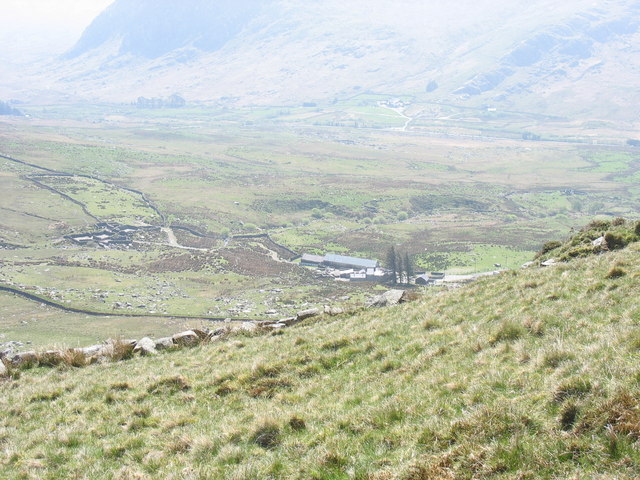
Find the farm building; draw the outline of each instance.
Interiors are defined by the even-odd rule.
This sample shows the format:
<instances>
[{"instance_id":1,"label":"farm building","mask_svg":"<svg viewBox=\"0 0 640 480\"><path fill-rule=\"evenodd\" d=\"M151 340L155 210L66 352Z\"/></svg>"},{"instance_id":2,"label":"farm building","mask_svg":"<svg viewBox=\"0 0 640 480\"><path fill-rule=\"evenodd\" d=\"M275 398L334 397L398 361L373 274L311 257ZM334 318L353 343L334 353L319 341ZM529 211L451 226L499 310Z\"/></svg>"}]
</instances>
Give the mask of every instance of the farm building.
<instances>
[{"instance_id":1,"label":"farm building","mask_svg":"<svg viewBox=\"0 0 640 480\"><path fill-rule=\"evenodd\" d=\"M378 268L378 261L376 260L365 259L339 255L329 254L324 257L323 265L341 269L353 269L357 270L374 268L372 269Z\"/></svg>"},{"instance_id":2,"label":"farm building","mask_svg":"<svg viewBox=\"0 0 640 480\"><path fill-rule=\"evenodd\" d=\"M432 285L436 283L436 281L440 281L444 280L445 274L438 272L432 272L428 274L419 275L414 282L418 285Z\"/></svg>"},{"instance_id":3,"label":"farm building","mask_svg":"<svg viewBox=\"0 0 640 480\"><path fill-rule=\"evenodd\" d=\"M325 257L317 255L305 254L303 254L301 258L300 264L303 266L318 267L324 262Z\"/></svg>"}]
</instances>

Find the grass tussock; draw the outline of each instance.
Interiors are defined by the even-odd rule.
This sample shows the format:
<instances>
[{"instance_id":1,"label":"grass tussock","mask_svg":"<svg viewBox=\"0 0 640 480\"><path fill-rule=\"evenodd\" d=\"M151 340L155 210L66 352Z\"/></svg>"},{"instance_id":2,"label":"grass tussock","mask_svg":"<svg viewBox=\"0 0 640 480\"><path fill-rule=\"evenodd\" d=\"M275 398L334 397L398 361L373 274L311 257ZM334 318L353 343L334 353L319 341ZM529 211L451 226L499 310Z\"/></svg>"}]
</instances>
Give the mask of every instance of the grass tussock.
<instances>
[{"instance_id":1,"label":"grass tussock","mask_svg":"<svg viewBox=\"0 0 640 480\"><path fill-rule=\"evenodd\" d=\"M521 324L515 321L509 320L502 322L492 335L490 339L490 344L496 344L500 342L505 342L514 341L524 336L527 332L526 328Z\"/></svg>"},{"instance_id":2,"label":"grass tussock","mask_svg":"<svg viewBox=\"0 0 640 480\"><path fill-rule=\"evenodd\" d=\"M161 379L153 383L147 388L147 392L151 394L170 394L182 391L186 391L192 389L185 377L179 375L177 376L169 377Z\"/></svg>"},{"instance_id":3,"label":"grass tussock","mask_svg":"<svg viewBox=\"0 0 640 480\"><path fill-rule=\"evenodd\" d=\"M265 449L272 449L279 445L281 440L281 435L280 428L274 421L265 421L254 430L251 436L251 442Z\"/></svg>"}]
</instances>

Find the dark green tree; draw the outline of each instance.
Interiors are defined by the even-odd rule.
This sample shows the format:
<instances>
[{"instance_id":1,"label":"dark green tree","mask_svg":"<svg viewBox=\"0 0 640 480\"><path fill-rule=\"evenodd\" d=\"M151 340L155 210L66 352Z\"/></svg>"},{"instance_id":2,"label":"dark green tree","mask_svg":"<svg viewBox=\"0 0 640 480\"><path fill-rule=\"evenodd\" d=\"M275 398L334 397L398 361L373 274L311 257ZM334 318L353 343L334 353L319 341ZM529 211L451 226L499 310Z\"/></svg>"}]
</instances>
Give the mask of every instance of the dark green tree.
<instances>
[{"instance_id":1,"label":"dark green tree","mask_svg":"<svg viewBox=\"0 0 640 480\"><path fill-rule=\"evenodd\" d=\"M389 249L387 253L387 257L386 261L387 269L391 271L392 275L392 282L394 285L397 284L398 278L398 259L396 251L394 246L392 245Z\"/></svg>"},{"instance_id":2,"label":"dark green tree","mask_svg":"<svg viewBox=\"0 0 640 480\"><path fill-rule=\"evenodd\" d=\"M414 275L414 271L412 263L410 258L407 252L405 252L403 265L406 276L406 284L410 283L410 278Z\"/></svg>"},{"instance_id":3,"label":"dark green tree","mask_svg":"<svg viewBox=\"0 0 640 480\"><path fill-rule=\"evenodd\" d=\"M396 263L398 272L399 282L399 283L403 284L407 283L406 274L406 268L404 263L404 259L403 255L399 252L397 252L397 256Z\"/></svg>"}]
</instances>

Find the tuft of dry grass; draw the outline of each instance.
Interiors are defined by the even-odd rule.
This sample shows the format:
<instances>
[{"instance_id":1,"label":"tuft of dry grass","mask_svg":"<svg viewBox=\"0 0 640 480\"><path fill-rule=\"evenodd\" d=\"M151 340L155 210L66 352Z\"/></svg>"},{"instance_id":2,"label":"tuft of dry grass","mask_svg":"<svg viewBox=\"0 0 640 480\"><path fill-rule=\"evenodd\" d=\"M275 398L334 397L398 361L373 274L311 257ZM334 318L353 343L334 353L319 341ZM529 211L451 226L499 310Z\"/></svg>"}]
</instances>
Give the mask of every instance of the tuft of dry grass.
<instances>
[{"instance_id":1,"label":"tuft of dry grass","mask_svg":"<svg viewBox=\"0 0 640 480\"><path fill-rule=\"evenodd\" d=\"M147 388L147 392L151 394L160 394L164 393L171 394L176 392L189 390L191 387L186 378L180 375L163 378L153 383Z\"/></svg>"},{"instance_id":2,"label":"tuft of dry grass","mask_svg":"<svg viewBox=\"0 0 640 480\"><path fill-rule=\"evenodd\" d=\"M615 279L623 277L627 274L626 270L618 266L613 266L608 272L606 276L607 279Z\"/></svg>"}]
</instances>

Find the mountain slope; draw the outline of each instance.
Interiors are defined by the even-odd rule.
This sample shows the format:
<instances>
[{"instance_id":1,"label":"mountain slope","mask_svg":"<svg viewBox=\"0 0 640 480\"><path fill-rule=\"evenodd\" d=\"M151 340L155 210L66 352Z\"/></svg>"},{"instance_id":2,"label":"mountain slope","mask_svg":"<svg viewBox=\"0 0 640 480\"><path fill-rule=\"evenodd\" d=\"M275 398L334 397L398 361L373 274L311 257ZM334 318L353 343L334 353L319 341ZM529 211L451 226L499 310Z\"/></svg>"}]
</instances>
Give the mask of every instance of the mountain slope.
<instances>
[{"instance_id":1,"label":"mountain slope","mask_svg":"<svg viewBox=\"0 0 640 480\"><path fill-rule=\"evenodd\" d=\"M640 245L635 243L625 249L549 268L506 273L455 291L435 293L416 303L310 323L267 337L239 337L189 350L77 370L36 370L23 373L20 379L0 384L0 409L10 414L0 417L0 468L3 478L260 478L367 479L598 478L633 479L640 467L639 307L637 293L640 270Z\"/></svg>"},{"instance_id":2,"label":"mountain slope","mask_svg":"<svg viewBox=\"0 0 640 480\"><path fill-rule=\"evenodd\" d=\"M638 117L631 105L640 99L637 67L640 56L639 5L631 0L615 0L602 7L585 0L572 0L561 3L545 0L503 2L463 0L447 7L428 2L405 0L391 4L378 0L366 2L275 0L266 3L249 0L234 3L193 0L184 3L118 0L90 25L76 46L62 59L46 66L46 79L53 89L102 100L130 101L140 96L166 96L178 92L189 100L209 101L223 99L241 104L278 104L331 99L368 90L395 95L406 94L419 95L423 100L455 103L469 106L494 105L503 109L520 109L557 116L618 118L630 122Z\"/></svg>"},{"instance_id":3,"label":"mountain slope","mask_svg":"<svg viewBox=\"0 0 640 480\"><path fill-rule=\"evenodd\" d=\"M183 1L178 4L169 0L154 1L148 0L121 0L112 4L87 28L74 48L67 54L67 58L74 58L101 46L114 37L122 41L120 53L128 53L148 58L155 58L168 53L175 49L191 46L204 51L215 51L240 32L267 2L252 0L237 1L232 4L223 1L205 2L198 0Z\"/></svg>"}]
</instances>

